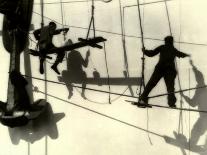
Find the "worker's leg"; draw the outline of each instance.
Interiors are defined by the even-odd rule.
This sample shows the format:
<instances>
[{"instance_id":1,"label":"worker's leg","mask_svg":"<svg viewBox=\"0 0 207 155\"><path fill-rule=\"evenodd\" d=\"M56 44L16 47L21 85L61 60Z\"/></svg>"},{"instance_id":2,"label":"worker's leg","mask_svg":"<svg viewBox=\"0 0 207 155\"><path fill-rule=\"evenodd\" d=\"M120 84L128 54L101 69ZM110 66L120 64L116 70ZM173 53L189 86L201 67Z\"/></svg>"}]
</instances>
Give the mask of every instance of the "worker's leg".
<instances>
[{"instance_id":1,"label":"worker's leg","mask_svg":"<svg viewBox=\"0 0 207 155\"><path fill-rule=\"evenodd\" d=\"M168 95L168 105L171 107L176 107L175 102L176 104L176 98L174 92L174 86L175 82L176 72L175 70L169 70L165 72L164 79L166 84Z\"/></svg>"},{"instance_id":2,"label":"worker's leg","mask_svg":"<svg viewBox=\"0 0 207 155\"><path fill-rule=\"evenodd\" d=\"M161 71L158 69L156 67L152 75L145 88L144 91L141 96L141 100L143 100L146 104L148 101L148 96L151 91L156 85L162 77L163 75Z\"/></svg>"},{"instance_id":3,"label":"worker's leg","mask_svg":"<svg viewBox=\"0 0 207 155\"><path fill-rule=\"evenodd\" d=\"M86 83L87 85L86 80L87 77L85 72L83 70L82 75L82 79L81 77L82 85L82 91L81 95L85 100L86 98L85 93Z\"/></svg>"},{"instance_id":4,"label":"worker's leg","mask_svg":"<svg viewBox=\"0 0 207 155\"><path fill-rule=\"evenodd\" d=\"M57 67L59 64L60 62L61 64L64 58L65 54L65 52L63 51L59 51L61 52L58 52L55 63L50 67L58 74L60 74L60 73Z\"/></svg>"}]
</instances>

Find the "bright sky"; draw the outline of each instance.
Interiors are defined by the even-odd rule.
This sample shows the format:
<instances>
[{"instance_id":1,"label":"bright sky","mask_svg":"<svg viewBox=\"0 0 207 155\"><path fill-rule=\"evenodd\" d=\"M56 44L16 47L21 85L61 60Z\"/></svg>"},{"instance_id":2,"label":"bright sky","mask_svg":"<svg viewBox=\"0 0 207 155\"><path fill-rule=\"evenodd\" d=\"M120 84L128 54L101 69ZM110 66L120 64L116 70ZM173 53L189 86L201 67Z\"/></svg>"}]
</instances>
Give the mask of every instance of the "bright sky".
<instances>
[{"instance_id":1,"label":"bright sky","mask_svg":"<svg viewBox=\"0 0 207 155\"><path fill-rule=\"evenodd\" d=\"M166 135L173 138L173 131L178 131L179 115L180 111L153 108L148 111L148 118L146 109L139 109L125 101L126 97L119 97L112 95L113 104L108 104L108 94L104 94L86 90L86 96L89 100L82 99L79 92L81 90L74 89L74 96L68 101L68 92L66 87L62 85L48 84L48 93L62 99L93 110L136 126L139 128L133 127L70 104L52 97L47 98L55 113L65 113L65 117L57 123L57 127L59 134L58 138L45 138L45 135L53 126L45 122L51 128L43 127L34 133L35 137L40 139L31 144L26 143L30 140L24 140L28 136L32 126L31 124L24 128L16 129L12 129L9 134L8 128L4 126L0 126L0 142L1 150L0 155L55 155L59 154L64 155L113 155L151 155L155 154L162 155L168 153L168 155L183 155L182 151L177 147L166 143L162 136ZM206 57L207 44L206 29L207 22L206 13L207 0L172 0L167 3L169 11L170 23L170 29L164 2L141 6L142 21L145 39L145 45L147 49L152 49L161 44L164 37L170 34L171 29L176 42L185 42L185 44L176 43L174 46L184 52L191 54L195 65L201 71L205 78L207 76ZM118 0L113 0L109 3L104 3L99 1L95 2L95 23L97 31L97 36L102 36L107 38L106 47L108 68L110 77L124 77L123 72L125 69L123 49L121 35L120 5ZM140 31L139 22L137 14L137 7L127 7L123 9L124 6L133 5L137 4L135 0L126 1L121 0L122 14L126 37L126 47L128 59L129 73L131 77L139 77L141 73L141 40L136 36L140 37ZM79 37L85 37L90 19L91 2L63 3L63 22L65 27L70 26L70 30L67 35L67 38L71 38L75 43ZM95 67L102 77L107 77L104 56L104 51L90 48L91 52L91 56L88 68L84 68L88 77L92 77ZM0 99L5 102L7 98L7 89L9 61L9 54L5 51L0 41L0 60L1 66L0 70L1 76L0 84L2 89ZM187 58L178 61L179 75L182 89L196 86L194 74ZM60 4L45 4L44 9L45 24L52 20L62 24ZM183 133L188 139L190 130L198 119L199 113L190 112L183 112ZM158 59L158 55L154 58L146 58L145 71L145 81L148 81ZM40 9L39 0L35 0L34 10L32 22L37 30L40 26ZM34 77L45 78L39 74L38 58L31 57L32 69L32 74ZM150 95L165 93L166 89L162 79L157 86ZM47 72L49 80L58 81L58 76L49 68L54 60L49 60ZM128 89L125 93L127 86L112 86L111 91L121 93L130 94ZM162 97L150 100L151 104L167 105L167 101L166 97ZM62 34L55 37L53 41L56 46L61 46L64 42ZM44 83L33 79L33 85L44 91ZM108 86L97 86L87 85L87 87L108 91ZM18 145L12 143L10 136L21 139ZM84 58L88 49L87 47L79 50ZM61 71L67 69L65 60L59 67ZM44 98L45 95L34 93L34 99ZM150 141L147 134L144 130L147 130L147 118L148 120L148 130L157 134L149 134ZM205 144L205 133L200 139L198 144ZM21 57L21 72L24 74L23 54ZM57 0L44 0L45 3L60 2ZM144 0L139 3L153 2L157 0ZM189 105L184 101L183 107L189 108ZM31 43L29 47L35 49L35 44ZM201 45L187 44L186 43L206 44L205 46ZM177 78L175 89L179 90ZM190 97L194 96L194 91L190 91ZM177 105L179 105L179 94L177 94ZM133 91L136 93L137 86L133 86ZM59 23L58 28L63 28ZM16 136L11 136L12 131ZM2 17L1 15L0 23L2 23ZM198 154L191 152L191 155ZM34 39L31 33L30 37ZM113 32L107 33L102 31Z\"/></svg>"}]
</instances>

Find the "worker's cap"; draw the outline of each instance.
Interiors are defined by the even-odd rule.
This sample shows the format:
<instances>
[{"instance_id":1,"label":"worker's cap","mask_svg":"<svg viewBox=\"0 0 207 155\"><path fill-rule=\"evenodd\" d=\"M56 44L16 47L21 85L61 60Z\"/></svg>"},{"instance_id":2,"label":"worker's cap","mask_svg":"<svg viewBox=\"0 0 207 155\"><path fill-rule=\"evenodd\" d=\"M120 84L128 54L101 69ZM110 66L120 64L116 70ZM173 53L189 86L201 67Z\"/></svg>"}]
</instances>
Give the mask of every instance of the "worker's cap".
<instances>
[{"instance_id":1,"label":"worker's cap","mask_svg":"<svg viewBox=\"0 0 207 155\"><path fill-rule=\"evenodd\" d=\"M49 23L49 26L56 26L56 23L52 21Z\"/></svg>"},{"instance_id":2,"label":"worker's cap","mask_svg":"<svg viewBox=\"0 0 207 155\"><path fill-rule=\"evenodd\" d=\"M173 37L171 36L166 36L168 37L164 37L166 38L164 39L166 43L173 43Z\"/></svg>"}]
</instances>

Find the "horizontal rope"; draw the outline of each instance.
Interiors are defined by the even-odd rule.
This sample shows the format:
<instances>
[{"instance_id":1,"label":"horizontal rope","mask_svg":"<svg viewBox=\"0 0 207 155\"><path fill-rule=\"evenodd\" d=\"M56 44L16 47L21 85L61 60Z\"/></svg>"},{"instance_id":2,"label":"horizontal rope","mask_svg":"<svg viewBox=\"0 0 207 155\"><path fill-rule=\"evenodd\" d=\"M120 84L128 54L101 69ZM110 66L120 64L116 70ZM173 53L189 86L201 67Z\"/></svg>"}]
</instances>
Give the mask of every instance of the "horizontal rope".
<instances>
[{"instance_id":1,"label":"horizontal rope","mask_svg":"<svg viewBox=\"0 0 207 155\"><path fill-rule=\"evenodd\" d=\"M196 112L203 113L207 113L207 111L203 110L199 110L187 108L172 108L168 106L164 106L155 104L149 104L150 106L155 107L168 109L175 110L187 111ZM138 101L134 101L126 100L125 101L129 102L133 103L132 102L136 103Z\"/></svg>"},{"instance_id":2,"label":"horizontal rope","mask_svg":"<svg viewBox=\"0 0 207 155\"><path fill-rule=\"evenodd\" d=\"M70 1L56 2L48 2L42 3L47 5L50 4L63 4L76 3L88 3L89 1L93 1L91 0L82 0L78 1ZM95 0L95 2L102 2L109 3L107 1L101 0ZM34 3L34 5L41 5L41 3Z\"/></svg>"},{"instance_id":3,"label":"horizontal rope","mask_svg":"<svg viewBox=\"0 0 207 155\"><path fill-rule=\"evenodd\" d=\"M114 121L116 121L123 124L137 129L142 131L147 132L154 135L161 137L165 137L164 136L151 131L149 131L145 129L139 127L129 123L113 117L107 115L96 111L80 105L76 104L60 98L47 93L48 94L46 95L52 97L59 100L69 104L83 109L99 115L105 117ZM46 93L43 92L38 90L39 91L35 91L43 94L45 94L46 94Z\"/></svg>"},{"instance_id":4,"label":"horizontal rope","mask_svg":"<svg viewBox=\"0 0 207 155\"><path fill-rule=\"evenodd\" d=\"M128 35L124 35L120 33L107 31L103 30L96 29L97 32L100 32L110 34L116 35L123 36L131 38L140 38L138 39L142 38L140 36ZM205 46L203 47L207 46L207 44L200 43L186 42L182 41L178 42L179 41L174 41L175 43L184 44L192 45L201 46ZM149 40L158 41L164 42L164 40L162 39L153 38L149 37L144 37L145 40ZM75 26L67 25L63 25L65 26L69 26L67 27L74 28L88 30L88 28ZM53 21L58 24L61 25L62 25L61 23L52 19L48 17L45 16L43 17L49 20ZM42 14L33 11L34 14L40 15ZM93 29L90 30L93 31Z\"/></svg>"},{"instance_id":5,"label":"horizontal rope","mask_svg":"<svg viewBox=\"0 0 207 155\"><path fill-rule=\"evenodd\" d=\"M205 86L196 87L185 89L180 90L168 93L160 94L148 97L149 98L155 98L168 95L172 94L179 93L187 91L199 89L206 88L207 86L207 85L203 85Z\"/></svg>"},{"instance_id":6,"label":"horizontal rope","mask_svg":"<svg viewBox=\"0 0 207 155\"><path fill-rule=\"evenodd\" d=\"M205 85L203 86L190 88L176 91L169 93L160 94L152 96L147 97L150 98L155 98L168 95L171 94L173 94L187 91L199 89L206 88L207 86L207 85ZM87 88L87 86L85 89L99 92L106 93L110 93L114 95L121 95L126 97L135 98L137 99L138 98L137 96L133 96L129 95L121 94L113 92L107 92L109 91L100 90L91 88ZM51 80L46 80L48 82L56 84L65 85L66 85L65 83L53 81ZM23 75L23 76L34 79L42 81L46 81L43 79L35 77L31 77L26 75ZM82 88L84 87L73 85L73 87Z\"/></svg>"},{"instance_id":7,"label":"horizontal rope","mask_svg":"<svg viewBox=\"0 0 207 155\"><path fill-rule=\"evenodd\" d=\"M88 87L84 88L84 89L98 92L105 93L109 94L109 93L114 95L118 95L128 97L137 98L137 97L129 95L128 95L117 93L107 91L101 90L90 88L86 88ZM48 80L46 80L48 82L61 85L67 85L65 83L59 82ZM28 78L37 79L35 80L46 81L43 79L35 77L31 77L26 75L22 75ZM78 86L77 86L73 84L72 86L76 88L82 88L84 87Z\"/></svg>"},{"instance_id":8,"label":"horizontal rope","mask_svg":"<svg viewBox=\"0 0 207 155\"><path fill-rule=\"evenodd\" d=\"M146 5L153 4L166 2L162 0L160 1L151 2L143 3L138 4L140 5ZM123 7L124 9L127 8L138 6L137 4L135 5L128 5ZM176 1L174 0L165 0L168 1Z\"/></svg>"}]
</instances>

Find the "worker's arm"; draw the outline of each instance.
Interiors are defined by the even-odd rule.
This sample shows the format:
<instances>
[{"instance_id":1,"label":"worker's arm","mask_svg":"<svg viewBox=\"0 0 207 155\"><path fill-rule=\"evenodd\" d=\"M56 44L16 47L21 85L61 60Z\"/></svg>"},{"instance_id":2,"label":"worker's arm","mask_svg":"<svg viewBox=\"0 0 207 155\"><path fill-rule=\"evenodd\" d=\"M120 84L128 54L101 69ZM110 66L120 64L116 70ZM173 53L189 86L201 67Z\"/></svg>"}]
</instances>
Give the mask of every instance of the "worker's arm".
<instances>
[{"instance_id":1,"label":"worker's arm","mask_svg":"<svg viewBox=\"0 0 207 155\"><path fill-rule=\"evenodd\" d=\"M53 35L55 35L59 34L63 31L65 33L67 33L69 29L70 28L61 28L63 29L58 29L54 31Z\"/></svg>"},{"instance_id":2,"label":"worker's arm","mask_svg":"<svg viewBox=\"0 0 207 155\"><path fill-rule=\"evenodd\" d=\"M147 50L144 48L142 49L145 55L149 56L147 57L152 57L156 55L160 52L160 48L162 47L158 47L153 50Z\"/></svg>"},{"instance_id":3,"label":"worker's arm","mask_svg":"<svg viewBox=\"0 0 207 155\"><path fill-rule=\"evenodd\" d=\"M175 49L176 53L175 51L177 57L182 58L186 57L190 57L190 55L177 50L178 49Z\"/></svg>"},{"instance_id":4,"label":"worker's arm","mask_svg":"<svg viewBox=\"0 0 207 155\"><path fill-rule=\"evenodd\" d=\"M85 67L89 66L88 65L90 53L90 51L88 49L85 60L83 59L82 61L82 65Z\"/></svg>"},{"instance_id":5,"label":"worker's arm","mask_svg":"<svg viewBox=\"0 0 207 155\"><path fill-rule=\"evenodd\" d=\"M195 107L199 104L197 103L198 101L198 95L199 95L196 91L192 99L182 93L182 96L191 107Z\"/></svg>"}]
</instances>

